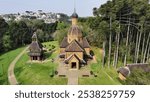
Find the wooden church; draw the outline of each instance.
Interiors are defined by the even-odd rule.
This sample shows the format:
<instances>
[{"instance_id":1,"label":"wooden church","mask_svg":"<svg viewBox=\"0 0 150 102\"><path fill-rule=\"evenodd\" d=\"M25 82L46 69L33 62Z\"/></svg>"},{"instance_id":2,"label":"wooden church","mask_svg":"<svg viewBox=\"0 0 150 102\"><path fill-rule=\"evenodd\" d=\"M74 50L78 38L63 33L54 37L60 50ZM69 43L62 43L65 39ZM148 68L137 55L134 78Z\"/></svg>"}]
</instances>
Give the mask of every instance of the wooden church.
<instances>
[{"instance_id":1,"label":"wooden church","mask_svg":"<svg viewBox=\"0 0 150 102\"><path fill-rule=\"evenodd\" d=\"M90 51L90 46L86 38L87 37L83 37L82 32L78 25L77 26L78 19L78 15L75 11L74 9L74 12L71 17L72 19L72 25L68 31L67 37L64 37L64 38L60 45L60 58L64 60L65 64L67 64L68 65L70 69L79 69L80 67L81 66L86 64L87 62L87 60L90 56L91 58Z\"/></svg>"},{"instance_id":2,"label":"wooden church","mask_svg":"<svg viewBox=\"0 0 150 102\"><path fill-rule=\"evenodd\" d=\"M43 58L43 48L42 44L38 41L37 35L35 32L32 37L32 42L29 47L29 55L31 60L36 60L41 61Z\"/></svg>"}]
</instances>

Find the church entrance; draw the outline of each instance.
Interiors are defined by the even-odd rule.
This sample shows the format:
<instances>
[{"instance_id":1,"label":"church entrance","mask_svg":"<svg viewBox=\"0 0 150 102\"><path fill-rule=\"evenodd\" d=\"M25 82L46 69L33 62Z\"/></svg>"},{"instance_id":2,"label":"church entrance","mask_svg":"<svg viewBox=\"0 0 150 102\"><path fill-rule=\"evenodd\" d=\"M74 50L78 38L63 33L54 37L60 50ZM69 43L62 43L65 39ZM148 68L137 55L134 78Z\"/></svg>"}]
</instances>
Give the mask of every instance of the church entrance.
<instances>
[{"instance_id":1,"label":"church entrance","mask_svg":"<svg viewBox=\"0 0 150 102\"><path fill-rule=\"evenodd\" d=\"M72 62L71 64L71 68L74 69L78 68L77 67L77 63L76 62Z\"/></svg>"},{"instance_id":2,"label":"church entrance","mask_svg":"<svg viewBox=\"0 0 150 102\"><path fill-rule=\"evenodd\" d=\"M33 56L33 60L37 60L37 56Z\"/></svg>"}]
</instances>

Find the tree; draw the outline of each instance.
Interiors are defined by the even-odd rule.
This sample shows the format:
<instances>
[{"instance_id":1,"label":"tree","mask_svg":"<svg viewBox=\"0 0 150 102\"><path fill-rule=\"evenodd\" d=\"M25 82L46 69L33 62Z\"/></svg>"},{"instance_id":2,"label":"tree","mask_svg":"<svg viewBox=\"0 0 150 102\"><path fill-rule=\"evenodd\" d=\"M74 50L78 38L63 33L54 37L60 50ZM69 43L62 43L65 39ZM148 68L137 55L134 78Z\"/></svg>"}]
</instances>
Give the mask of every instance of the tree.
<instances>
[{"instance_id":1,"label":"tree","mask_svg":"<svg viewBox=\"0 0 150 102\"><path fill-rule=\"evenodd\" d=\"M54 36L55 40L56 40L60 43L59 44L61 43L65 36L66 38L68 30L69 29L64 29L60 30L57 30L55 33L55 38Z\"/></svg>"},{"instance_id":2,"label":"tree","mask_svg":"<svg viewBox=\"0 0 150 102\"><path fill-rule=\"evenodd\" d=\"M44 42L44 39L43 39L45 35L44 36L44 32L40 29L37 29L36 31L38 38L38 39L40 42Z\"/></svg>"},{"instance_id":3,"label":"tree","mask_svg":"<svg viewBox=\"0 0 150 102\"><path fill-rule=\"evenodd\" d=\"M108 62L108 67L110 67L111 62L113 59L113 64L116 68L118 66L118 62L122 64L122 65L126 65L128 63L141 62L142 60L146 60L149 53L149 38L147 34L148 34L150 30L149 28L150 24L149 19L150 21L150 4L147 3L147 0L112 0L102 5L98 8L93 8L93 13L95 17L91 18L90 17L87 21L89 26L94 32L98 32L99 33L94 33L95 39L96 40L92 40L95 44L93 44L99 47L103 47L98 44L102 42L105 40L99 38L105 35L106 47L106 55L109 58L105 61ZM109 27L110 28L102 30L103 28L104 27L100 27L101 23L101 22L105 22L109 23ZM135 51L135 55L133 54ZM108 30L109 29L109 32L107 32ZM102 40L103 40L103 41L99 41Z\"/></svg>"},{"instance_id":4,"label":"tree","mask_svg":"<svg viewBox=\"0 0 150 102\"><path fill-rule=\"evenodd\" d=\"M57 40L58 40L59 44L62 42L63 38L67 36L67 33L69 28L69 24L64 22L58 22L57 25L57 30L54 35L54 39Z\"/></svg>"},{"instance_id":5,"label":"tree","mask_svg":"<svg viewBox=\"0 0 150 102\"><path fill-rule=\"evenodd\" d=\"M8 29L9 26L8 25L3 18L0 17L0 52L2 52L3 51L2 46L3 48L3 37Z\"/></svg>"},{"instance_id":6,"label":"tree","mask_svg":"<svg viewBox=\"0 0 150 102\"><path fill-rule=\"evenodd\" d=\"M12 48L11 44L12 46L12 42L10 38L10 35L4 35L2 40L3 42L3 47L4 51L7 51L11 49Z\"/></svg>"},{"instance_id":7,"label":"tree","mask_svg":"<svg viewBox=\"0 0 150 102\"><path fill-rule=\"evenodd\" d=\"M19 26L18 30L20 37L20 39L19 40L22 45L24 45L31 42L30 39L31 37L31 33L29 32L29 28L25 22L23 21L19 21L18 24L18 28Z\"/></svg>"}]
</instances>

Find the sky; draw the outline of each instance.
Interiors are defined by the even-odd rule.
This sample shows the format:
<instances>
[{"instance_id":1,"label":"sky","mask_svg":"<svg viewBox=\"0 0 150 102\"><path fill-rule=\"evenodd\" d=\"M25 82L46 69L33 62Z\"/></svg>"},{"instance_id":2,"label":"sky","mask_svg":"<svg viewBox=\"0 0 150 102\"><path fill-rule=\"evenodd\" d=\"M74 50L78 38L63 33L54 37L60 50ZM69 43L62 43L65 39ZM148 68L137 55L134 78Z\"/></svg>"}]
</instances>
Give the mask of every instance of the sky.
<instances>
[{"instance_id":1,"label":"sky","mask_svg":"<svg viewBox=\"0 0 150 102\"><path fill-rule=\"evenodd\" d=\"M0 0L0 14L19 13L18 12L22 13L26 11L32 11L43 10L45 12L63 13L64 13L68 15L71 15L73 13L74 7L74 0ZM75 3L76 11L80 17L92 16L92 9L95 7L100 7L100 5L105 3L109 0L75 0Z\"/></svg>"}]
</instances>

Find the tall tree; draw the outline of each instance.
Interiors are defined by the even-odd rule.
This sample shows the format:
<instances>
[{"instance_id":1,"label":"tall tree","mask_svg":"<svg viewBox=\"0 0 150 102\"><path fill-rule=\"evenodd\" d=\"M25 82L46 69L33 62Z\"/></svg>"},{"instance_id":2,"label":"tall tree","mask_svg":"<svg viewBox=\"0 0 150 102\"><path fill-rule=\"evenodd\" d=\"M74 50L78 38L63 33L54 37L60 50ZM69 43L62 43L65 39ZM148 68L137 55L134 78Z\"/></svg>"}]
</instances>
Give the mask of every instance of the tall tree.
<instances>
[{"instance_id":1,"label":"tall tree","mask_svg":"<svg viewBox=\"0 0 150 102\"><path fill-rule=\"evenodd\" d=\"M3 37L8 29L9 26L8 25L3 18L0 17L0 52L2 52L3 51L2 46L3 48Z\"/></svg>"}]
</instances>

